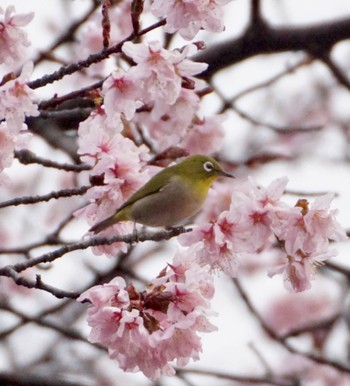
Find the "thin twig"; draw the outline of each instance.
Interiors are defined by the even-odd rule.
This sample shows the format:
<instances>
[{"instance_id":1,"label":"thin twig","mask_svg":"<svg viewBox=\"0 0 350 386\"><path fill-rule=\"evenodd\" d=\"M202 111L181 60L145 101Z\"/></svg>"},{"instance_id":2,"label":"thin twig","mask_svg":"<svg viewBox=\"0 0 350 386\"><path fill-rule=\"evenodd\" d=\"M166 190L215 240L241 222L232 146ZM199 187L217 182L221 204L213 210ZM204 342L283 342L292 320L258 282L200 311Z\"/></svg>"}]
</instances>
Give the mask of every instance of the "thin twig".
<instances>
[{"instance_id":1,"label":"thin twig","mask_svg":"<svg viewBox=\"0 0 350 386\"><path fill-rule=\"evenodd\" d=\"M287 381L272 378L264 376L244 376L227 373L216 371L202 370L186 368L187 369L177 369L177 373L184 374L192 374L210 376L221 379L225 379L233 381L240 382L247 384L263 385L284 386L295 386L295 382L289 380Z\"/></svg>"},{"instance_id":2,"label":"thin twig","mask_svg":"<svg viewBox=\"0 0 350 386\"><path fill-rule=\"evenodd\" d=\"M62 67L58 70L50 74L45 75L42 77L32 81L28 82L28 86L33 89L40 88L59 80L66 76L74 73L90 66L95 63L99 63L113 54L120 53L123 45L125 42L133 40L137 36L133 33L126 38L117 44L107 49L105 49L97 53L89 55L87 59L76 62L71 64L67 66ZM165 24L165 20L162 20L140 31L138 35L139 36L146 34L152 30L156 29Z\"/></svg>"},{"instance_id":3,"label":"thin twig","mask_svg":"<svg viewBox=\"0 0 350 386\"><path fill-rule=\"evenodd\" d=\"M23 205L34 204L42 202L46 202L52 199L64 198L78 195L82 195L86 193L90 186L83 186L79 188L69 189L65 189L57 191L54 191L50 193L45 195L29 196L25 196L16 198L6 201L0 203L0 209L11 206L16 206Z\"/></svg>"},{"instance_id":4,"label":"thin twig","mask_svg":"<svg viewBox=\"0 0 350 386\"><path fill-rule=\"evenodd\" d=\"M59 163L40 157L36 155L32 152L28 150L21 150L19 151L15 151L15 156L19 161L21 163L26 165L31 164L38 164L50 168L54 168L59 170L79 172L89 170L92 168L86 164L75 164Z\"/></svg>"},{"instance_id":5,"label":"thin twig","mask_svg":"<svg viewBox=\"0 0 350 386\"><path fill-rule=\"evenodd\" d=\"M233 279L233 283L234 283L241 297L245 303L247 307L250 312L259 323L263 331L275 341L279 343L288 351L293 354L297 354L313 361L319 364L331 366L337 370L346 373L350 373L350 367L343 364L332 359L323 357L309 352L305 352L301 351L290 345L287 341L287 337L280 336L266 323L252 303L248 295L243 288L239 280L237 279Z\"/></svg>"},{"instance_id":6,"label":"thin twig","mask_svg":"<svg viewBox=\"0 0 350 386\"><path fill-rule=\"evenodd\" d=\"M89 342L86 338L81 335L76 331L72 329L70 329L65 326L61 326L57 324L50 321L45 320L40 317L31 317L18 310L17 310L3 302L1 302L0 305L1 310L7 311L15 315L21 319L25 323L34 323L43 327L51 329L70 339L78 340L92 345L96 348L96 345ZM3 333L0 334L0 340L3 336Z\"/></svg>"},{"instance_id":7,"label":"thin twig","mask_svg":"<svg viewBox=\"0 0 350 386\"><path fill-rule=\"evenodd\" d=\"M12 276L12 269L18 273L42 263L50 263L70 252L78 250L83 250L92 247L104 245L110 245L120 241L128 244L132 244L137 242L152 241L163 241L177 236L183 233L191 231L191 228L172 228L174 229L152 233L148 232L148 233L121 235L117 235L110 238L104 237L97 237L89 239L85 241L64 246L51 252L46 253L38 257L16 264L6 266L0 269L0 275L7 276Z\"/></svg>"},{"instance_id":8,"label":"thin twig","mask_svg":"<svg viewBox=\"0 0 350 386\"><path fill-rule=\"evenodd\" d=\"M47 53L51 53L57 48L64 43L72 40L72 37L77 30L95 11L98 7L100 5L96 2L94 2L89 10L79 19L75 21L72 25L67 28L63 34L59 37L57 39L52 45L43 52L35 59L34 60L34 65L36 65L40 62L45 59L47 59Z\"/></svg>"},{"instance_id":9,"label":"thin twig","mask_svg":"<svg viewBox=\"0 0 350 386\"><path fill-rule=\"evenodd\" d=\"M43 290L50 293L59 299L66 298L76 299L81 293L75 292L65 291L58 288L52 286L43 282L40 275L36 275L36 280L32 280L24 277L20 275L12 266L7 266L3 268L2 267L0 275L11 278L18 285L23 286L30 289L34 288Z\"/></svg>"},{"instance_id":10,"label":"thin twig","mask_svg":"<svg viewBox=\"0 0 350 386\"><path fill-rule=\"evenodd\" d=\"M298 69L304 66L311 64L315 59L307 57L303 59L295 64L289 66L285 69L277 74L266 80L260 83L258 83L252 86L247 88L240 92L230 99L229 103L234 103L243 97L251 93L270 86L282 79L284 77L293 73Z\"/></svg>"}]
</instances>

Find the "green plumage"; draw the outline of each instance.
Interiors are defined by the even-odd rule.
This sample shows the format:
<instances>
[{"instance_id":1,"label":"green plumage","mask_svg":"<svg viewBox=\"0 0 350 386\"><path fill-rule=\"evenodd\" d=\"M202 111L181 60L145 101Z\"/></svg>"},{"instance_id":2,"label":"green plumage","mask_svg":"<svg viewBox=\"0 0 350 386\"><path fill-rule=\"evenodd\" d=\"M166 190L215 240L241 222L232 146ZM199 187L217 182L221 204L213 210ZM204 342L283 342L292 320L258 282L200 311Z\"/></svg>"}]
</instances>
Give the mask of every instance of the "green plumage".
<instances>
[{"instance_id":1,"label":"green plumage","mask_svg":"<svg viewBox=\"0 0 350 386\"><path fill-rule=\"evenodd\" d=\"M105 220L93 226L89 231L98 233L117 222L122 221L134 221L145 225L157 227L168 227L176 225L195 214L201 209L211 185L214 180L221 175L231 177L233 177L223 171L221 167L215 160L210 157L198 155L187 158L183 161L173 166L167 168L163 170L150 179L146 184L137 191L111 216Z\"/></svg>"}]
</instances>

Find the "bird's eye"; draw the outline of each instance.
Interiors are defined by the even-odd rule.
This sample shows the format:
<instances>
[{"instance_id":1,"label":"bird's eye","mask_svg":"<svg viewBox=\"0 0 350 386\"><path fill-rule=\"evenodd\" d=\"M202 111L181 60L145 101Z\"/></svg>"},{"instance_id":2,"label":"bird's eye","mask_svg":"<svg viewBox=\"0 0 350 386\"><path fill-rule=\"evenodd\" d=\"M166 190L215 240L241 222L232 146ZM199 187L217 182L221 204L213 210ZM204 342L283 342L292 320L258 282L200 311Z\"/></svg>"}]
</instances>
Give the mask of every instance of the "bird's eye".
<instances>
[{"instance_id":1,"label":"bird's eye","mask_svg":"<svg viewBox=\"0 0 350 386\"><path fill-rule=\"evenodd\" d=\"M213 169L213 164L209 161L208 161L204 163L203 166L204 170L208 172L211 172Z\"/></svg>"}]
</instances>

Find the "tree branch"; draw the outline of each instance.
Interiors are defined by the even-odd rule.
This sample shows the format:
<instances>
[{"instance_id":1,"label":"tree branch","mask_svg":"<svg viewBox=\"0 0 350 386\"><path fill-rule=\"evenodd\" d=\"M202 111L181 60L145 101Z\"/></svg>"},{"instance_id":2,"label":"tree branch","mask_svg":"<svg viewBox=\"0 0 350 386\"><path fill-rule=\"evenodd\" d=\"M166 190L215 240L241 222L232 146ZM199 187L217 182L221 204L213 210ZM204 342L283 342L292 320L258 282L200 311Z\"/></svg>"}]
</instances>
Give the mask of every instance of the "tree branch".
<instances>
[{"instance_id":1,"label":"tree branch","mask_svg":"<svg viewBox=\"0 0 350 386\"><path fill-rule=\"evenodd\" d=\"M280 336L265 322L256 309L245 291L240 283L239 279L233 279L233 283L234 283L242 299L245 303L248 309L260 325L263 331L274 340L279 343L288 351L293 354L300 355L317 363L323 365L327 365L332 367L339 371L346 373L350 373L350 367L332 359L323 357L309 352L304 352L297 349L290 345L287 341L288 336Z\"/></svg>"},{"instance_id":2,"label":"tree branch","mask_svg":"<svg viewBox=\"0 0 350 386\"><path fill-rule=\"evenodd\" d=\"M77 165L73 164L59 163L46 159L37 156L32 152L28 150L21 150L19 151L15 151L15 156L19 161L21 163L25 165L32 164L37 164L41 165L45 167L52 168L60 170L69 171L79 172L89 170L92 168L86 164L79 164Z\"/></svg>"},{"instance_id":3,"label":"tree branch","mask_svg":"<svg viewBox=\"0 0 350 386\"><path fill-rule=\"evenodd\" d=\"M260 385L287 386L295 386L295 382L290 380L286 381L278 379L279 378L273 379L272 377L262 376L244 376L226 373L216 371L192 369L177 369L177 373L187 375L193 374L214 377L220 379L224 379L236 382L245 383L243 384Z\"/></svg>"},{"instance_id":4,"label":"tree branch","mask_svg":"<svg viewBox=\"0 0 350 386\"><path fill-rule=\"evenodd\" d=\"M36 65L43 60L47 58L47 53L51 53L58 47L66 42L71 41L73 36L78 29L84 22L88 20L91 15L95 12L99 5L97 2L93 2L91 8L79 19L74 22L66 29L62 35L58 37L56 41L52 43L52 45L43 52L40 53L36 59L34 59L34 65Z\"/></svg>"},{"instance_id":5,"label":"tree branch","mask_svg":"<svg viewBox=\"0 0 350 386\"><path fill-rule=\"evenodd\" d=\"M122 47L124 43L128 41L132 41L136 37L133 32L131 35L117 44L107 49L105 49L97 53L90 55L87 59L79 61L60 68L60 69L50 74L44 76L35 80L28 82L28 86L33 89L42 87L59 80L66 76L74 73L90 66L95 63L99 63L113 54L120 53ZM162 20L140 31L137 37L146 34L152 30L156 29L165 24L165 20Z\"/></svg>"},{"instance_id":6,"label":"tree branch","mask_svg":"<svg viewBox=\"0 0 350 386\"><path fill-rule=\"evenodd\" d=\"M43 290L51 294L60 299L64 298L68 298L75 299L81 294L76 292L65 291L52 286L47 284L42 281L40 275L36 275L36 280L32 280L24 277L18 274L18 273L14 268L10 266L6 266L0 270L0 275L10 278L18 285L31 289L33 288Z\"/></svg>"},{"instance_id":7,"label":"tree branch","mask_svg":"<svg viewBox=\"0 0 350 386\"><path fill-rule=\"evenodd\" d=\"M54 191L48 194L44 195L31 196L27 196L16 198L6 201L0 203L0 209L11 206L17 206L21 205L34 204L42 202L46 202L52 199L64 198L78 195L82 195L86 193L90 186L81 186L83 187L72 189L65 189L58 191Z\"/></svg>"},{"instance_id":8,"label":"tree branch","mask_svg":"<svg viewBox=\"0 0 350 386\"><path fill-rule=\"evenodd\" d=\"M13 265L6 266L0 269L0 275L5 276L12 276L12 269L18 273L42 263L50 263L70 252L78 250L83 250L92 247L104 245L110 245L117 242L123 242L128 244L132 244L136 242L153 241L161 241L170 239L184 233L192 231L192 229L179 227L164 231L159 231L155 233L148 233L121 235L117 235L110 238L104 237L97 237L89 239L85 241L64 246L51 252L49 252L38 257Z\"/></svg>"},{"instance_id":9,"label":"tree branch","mask_svg":"<svg viewBox=\"0 0 350 386\"><path fill-rule=\"evenodd\" d=\"M277 53L289 51L305 51L313 56L317 57L323 52L329 52L334 45L339 42L350 38L350 18L345 18L330 22L321 23L311 26L280 28L276 28L271 26L266 23L260 23L257 25L250 25L240 37L216 44L195 56L195 60L209 64L208 69L199 76L208 80L219 71L227 67L256 55Z\"/></svg>"}]
</instances>

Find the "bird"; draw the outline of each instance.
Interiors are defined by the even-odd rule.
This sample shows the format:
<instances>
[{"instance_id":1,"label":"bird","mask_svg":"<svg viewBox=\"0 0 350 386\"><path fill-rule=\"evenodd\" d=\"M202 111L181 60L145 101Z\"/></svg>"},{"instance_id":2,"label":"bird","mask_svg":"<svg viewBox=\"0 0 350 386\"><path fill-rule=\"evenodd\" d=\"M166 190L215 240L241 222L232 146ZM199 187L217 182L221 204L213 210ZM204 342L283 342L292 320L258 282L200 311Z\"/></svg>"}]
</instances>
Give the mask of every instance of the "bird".
<instances>
[{"instance_id":1,"label":"bird","mask_svg":"<svg viewBox=\"0 0 350 386\"><path fill-rule=\"evenodd\" d=\"M220 176L234 178L234 176L224 171L219 163L214 159L205 155L193 155L172 166L166 168L156 174L144 185L138 190L108 218L92 226L89 231L96 234L117 223L123 221L130 221L152 227L162 227L170 229L199 212L203 205L211 185Z\"/></svg>"}]
</instances>

